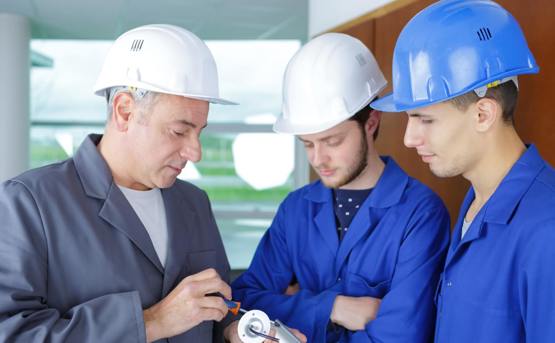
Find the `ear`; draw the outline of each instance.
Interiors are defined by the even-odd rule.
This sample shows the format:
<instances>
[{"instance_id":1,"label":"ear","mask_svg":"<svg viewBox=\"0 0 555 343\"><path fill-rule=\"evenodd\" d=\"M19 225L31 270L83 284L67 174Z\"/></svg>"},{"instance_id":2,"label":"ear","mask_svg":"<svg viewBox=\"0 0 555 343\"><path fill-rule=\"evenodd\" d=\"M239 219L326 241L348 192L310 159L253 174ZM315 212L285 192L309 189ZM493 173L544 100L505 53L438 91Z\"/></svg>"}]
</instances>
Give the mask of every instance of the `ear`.
<instances>
[{"instance_id":1,"label":"ear","mask_svg":"<svg viewBox=\"0 0 555 343\"><path fill-rule=\"evenodd\" d=\"M132 114L135 106L135 102L131 94L124 92L120 92L114 97L112 107L112 115L111 119L113 122L117 130L123 132L127 131Z\"/></svg>"},{"instance_id":2,"label":"ear","mask_svg":"<svg viewBox=\"0 0 555 343\"><path fill-rule=\"evenodd\" d=\"M381 118L382 112L377 110L372 109L370 112L368 119L365 125L365 129L367 134L369 137L373 137L374 132L378 129Z\"/></svg>"},{"instance_id":3,"label":"ear","mask_svg":"<svg viewBox=\"0 0 555 343\"><path fill-rule=\"evenodd\" d=\"M476 103L476 128L478 132L485 132L491 129L495 122L499 120L502 114L501 106L495 100L488 98L480 98Z\"/></svg>"}]
</instances>

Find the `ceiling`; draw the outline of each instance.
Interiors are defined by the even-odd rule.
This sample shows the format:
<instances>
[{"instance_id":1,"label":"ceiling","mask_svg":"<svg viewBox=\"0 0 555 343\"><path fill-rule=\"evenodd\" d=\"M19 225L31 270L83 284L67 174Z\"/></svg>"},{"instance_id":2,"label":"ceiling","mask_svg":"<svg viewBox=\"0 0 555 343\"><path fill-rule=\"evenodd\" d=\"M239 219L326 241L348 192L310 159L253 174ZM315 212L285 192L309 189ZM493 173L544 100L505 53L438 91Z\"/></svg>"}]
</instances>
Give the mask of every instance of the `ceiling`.
<instances>
[{"instance_id":1,"label":"ceiling","mask_svg":"<svg viewBox=\"0 0 555 343\"><path fill-rule=\"evenodd\" d=\"M5 12L19 14L30 18L33 38L40 39L113 39L130 28L149 23L163 23L180 25L190 30L203 39L208 40L265 39L295 39L306 40L308 27L308 0L124 0L0 0L0 12Z\"/></svg>"}]
</instances>

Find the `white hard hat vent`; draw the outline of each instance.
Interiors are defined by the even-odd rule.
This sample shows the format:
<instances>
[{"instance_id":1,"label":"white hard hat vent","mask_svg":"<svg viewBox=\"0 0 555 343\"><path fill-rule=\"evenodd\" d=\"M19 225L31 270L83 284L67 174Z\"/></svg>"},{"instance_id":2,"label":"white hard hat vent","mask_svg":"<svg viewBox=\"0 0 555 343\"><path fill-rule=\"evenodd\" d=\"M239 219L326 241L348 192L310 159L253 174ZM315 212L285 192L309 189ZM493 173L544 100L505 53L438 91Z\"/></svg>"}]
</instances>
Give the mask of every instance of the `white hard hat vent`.
<instances>
[{"instance_id":1,"label":"white hard hat vent","mask_svg":"<svg viewBox=\"0 0 555 343\"><path fill-rule=\"evenodd\" d=\"M363 54L361 53L360 53L355 56L357 57L355 57L361 67L362 67L367 64L367 62Z\"/></svg>"},{"instance_id":2,"label":"white hard hat vent","mask_svg":"<svg viewBox=\"0 0 555 343\"><path fill-rule=\"evenodd\" d=\"M132 43L130 49L130 51L135 52L137 52L141 50L144 42L144 39L134 39Z\"/></svg>"}]
</instances>

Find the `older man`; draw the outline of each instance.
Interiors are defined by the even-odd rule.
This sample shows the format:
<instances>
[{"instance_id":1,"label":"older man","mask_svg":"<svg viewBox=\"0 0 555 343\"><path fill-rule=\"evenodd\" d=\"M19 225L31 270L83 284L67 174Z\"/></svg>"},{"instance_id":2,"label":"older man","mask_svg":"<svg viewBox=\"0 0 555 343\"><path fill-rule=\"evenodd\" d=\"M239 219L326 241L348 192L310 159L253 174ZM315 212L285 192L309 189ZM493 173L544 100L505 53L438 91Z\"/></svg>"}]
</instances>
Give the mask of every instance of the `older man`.
<instances>
[{"instance_id":1,"label":"older man","mask_svg":"<svg viewBox=\"0 0 555 343\"><path fill-rule=\"evenodd\" d=\"M108 54L96 86L96 93L107 98L109 114L104 135L89 135L72 159L30 171L1 184L0 193L0 342L142 342L168 338L172 342L208 342L222 338L218 322L228 314L222 298L205 295L218 292L229 299L232 292L226 283L229 267L218 230L206 194L191 184L175 180L188 161L197 162L201 157L200 133L207 123L209 103L230 103L219 98L216 64L206 45L193 34L179 27L167 25L148 25L128 31L118 38Z\"/></svg>"}]
</instances>

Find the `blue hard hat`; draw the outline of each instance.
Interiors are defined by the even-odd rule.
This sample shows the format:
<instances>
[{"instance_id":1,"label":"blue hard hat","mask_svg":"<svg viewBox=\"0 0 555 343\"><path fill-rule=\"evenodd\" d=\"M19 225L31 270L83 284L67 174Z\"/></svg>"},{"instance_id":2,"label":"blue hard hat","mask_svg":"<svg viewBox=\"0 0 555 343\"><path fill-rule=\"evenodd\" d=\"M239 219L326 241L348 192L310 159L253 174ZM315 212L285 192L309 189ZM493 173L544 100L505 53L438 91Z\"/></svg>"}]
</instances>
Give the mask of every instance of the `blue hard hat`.
<instances>
[{"instance_id":1,"label":"blue hard hat","mask_svg":"<svg viewBox=\"0 0 555 343\"><path fill-rule=\"evenodd\" d=\"M394 51L392 76L393 92L371 104L372 108L388 112L401 112L447 100L474 90L480 87L521 74L537 73L539 69L517 22L511 14L498 4L489 0L442 0L427 7L410 20L402 31L397 41Z\"/></svg>"}]
</instances>

